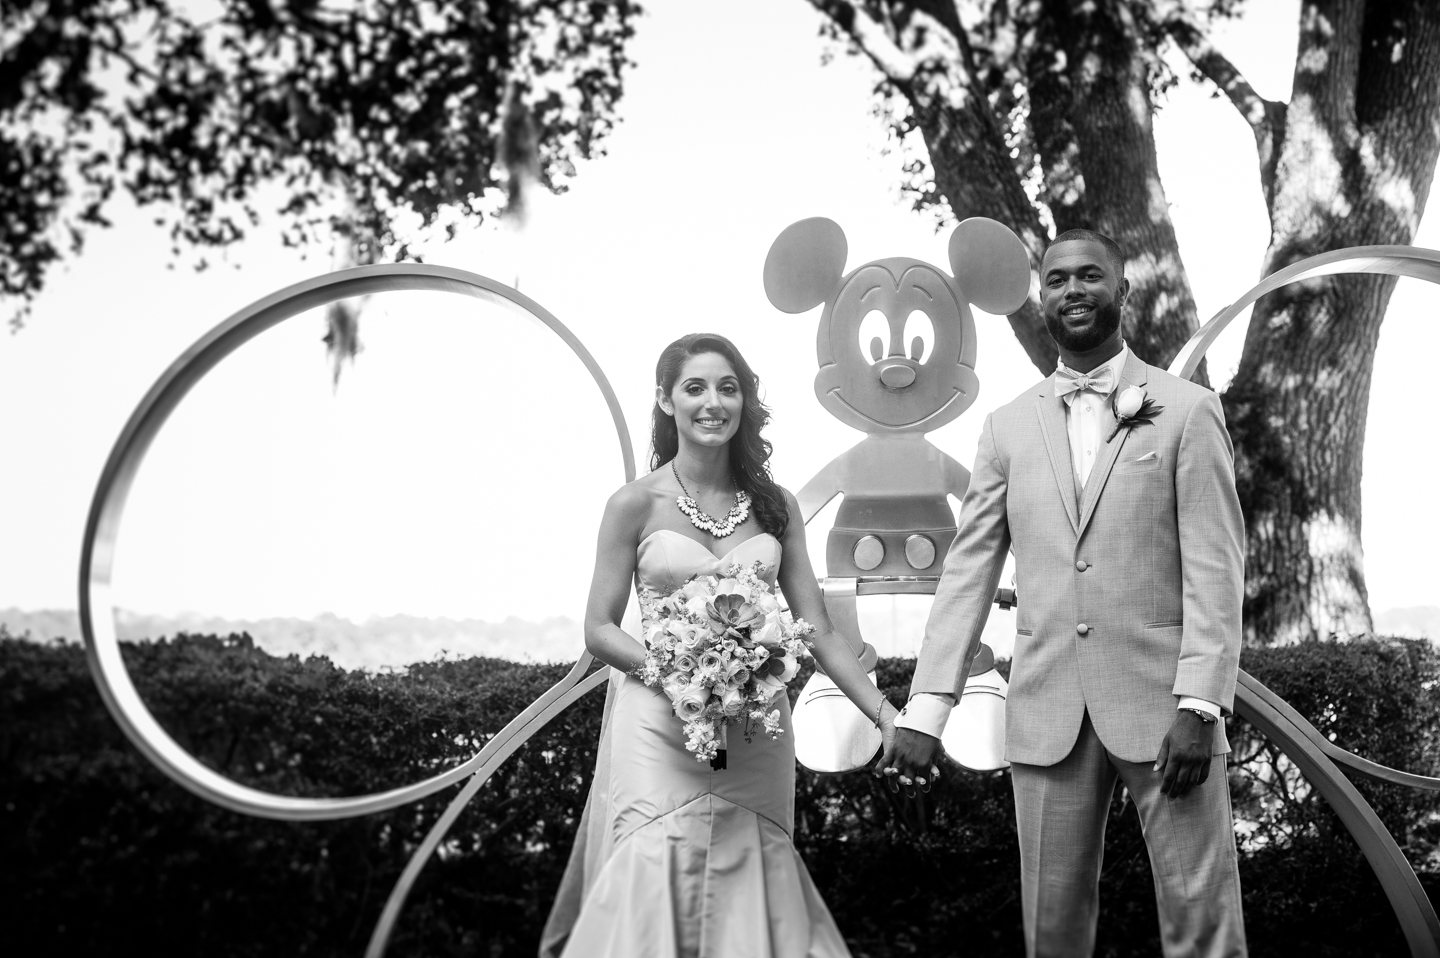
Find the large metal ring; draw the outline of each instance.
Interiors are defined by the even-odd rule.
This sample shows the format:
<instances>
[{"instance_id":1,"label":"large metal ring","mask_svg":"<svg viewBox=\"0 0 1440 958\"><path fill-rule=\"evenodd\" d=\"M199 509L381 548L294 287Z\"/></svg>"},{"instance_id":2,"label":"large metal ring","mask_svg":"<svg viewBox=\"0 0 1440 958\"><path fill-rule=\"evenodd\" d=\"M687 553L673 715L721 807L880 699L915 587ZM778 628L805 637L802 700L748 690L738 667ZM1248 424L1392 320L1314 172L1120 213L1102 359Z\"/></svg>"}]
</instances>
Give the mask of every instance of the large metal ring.
<instances>
[{"instance_id":1,"label":"large metal ring","mask_svg":"<svg viewBox=\"0 0 1440 958\"><path fill-rule=\"evenodd\" d=\"M1295 263L1267 277L1232 304L1224 308L1194 334L1173 361L1168 371L1184 379L1191 379L1208 349L1223 330L1244 310L1264 295L1287 285L1329 275L1346 274L1377 274L1412 277L1440 285L1440 251L1397 245L1376 245L1349 248L1323 253Z\"/></svg>"},{"instance_id":2,"label":"large metal ring","mask_svg":"<svg viewBox=\"0 0 1440 958\"><path fill-rule=\"evenodd\" d=\"M1313 787L1325 798L1357 843L1391 902L1413 958L1440 958L1440 919L1407 859L1372 807L1333 762L1340 762L1354 771L1381 780L1434 790L1440 789L1440 780L1404 772L1373 763L1335 745L1274 693L1241 669L1235 691L1235 713L1255 725L1296 764ZM1209 347L1232 320L1262 296L1287 285L1329 275L1359 273L1404 276L1440 284L1440 251L1405 246L1385 245L1340 249L1304 259L1267 277L1230 306L1223 309L1193 335L1174 360L1168 372L1188 380L1193 376Z\"/></svg>"},{"instance_id":3,"label":"large metal ring","mask_svg":"<svg viewBox=\"0 0 1440 958\"><path fill-rule=\"evenodd\" d=\"M80 618L91 671L107 708L135 746L170 778L195 794L228 809L266 818L290 820L322 820L352 817L388 809L428 796L476 771L490 756L484 752L452 769L415 784L380 793L342 798L299 798L273 794L239 784L199 762L160 726L136 691L122 659L116 635L110 588L115 546L128 493L151 442L192 387L223 359L260 333L297 314L347 298L398 290L440 291L474 297L542 322L564 341L590 372L607 404L617 432L626 482L635 478L634 456L628 431L618 400L598 364L572 332L549 312L517 290L489 278L453 268L419 264L362 266L303 281L272 294L235 313L196 342L160 376L135 410L119 436L102 471L87 519L81 556L79 590ZM574 686L591 660L585 654L567 679ZM542 708L563 691L558 686L534 705Z\"/></svg>"}]
</instances>

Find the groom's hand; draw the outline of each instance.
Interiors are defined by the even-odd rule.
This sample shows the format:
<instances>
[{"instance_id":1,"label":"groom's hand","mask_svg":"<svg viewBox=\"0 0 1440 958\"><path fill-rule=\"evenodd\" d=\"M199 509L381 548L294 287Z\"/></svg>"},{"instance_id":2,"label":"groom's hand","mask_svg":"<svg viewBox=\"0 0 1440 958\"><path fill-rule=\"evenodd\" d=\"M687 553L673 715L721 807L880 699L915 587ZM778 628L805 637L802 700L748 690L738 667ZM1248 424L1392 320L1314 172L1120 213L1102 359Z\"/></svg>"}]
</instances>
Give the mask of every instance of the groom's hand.
<instances>
[{"instance_id":1,"label":"groom's hand","mask_svg":"<svg viewBox=\"0 0 1440 958\"><path fill-rule=\"evenodd\" d=\"M892 790L897 790L897 785L904 786L907 794L911 794L916 786L922 786L926 792L938 777L938 768L936 761L941 745L939 738L908 728L898 728L893 745L885 753L876 767L878 774L885 777Z\"/></svg>"},{"instance_id":2,"label":"groom's hand","mask_svg":"<svg viewBox=\"0 0 1440 958\"><path fill-rule=\"evenodd\" d=\"M1188 710L1177 710L1175 721L1162 742L1154 768L1162 774L1161 791L1172 799L1181 798L1208 778L1211 765L1214 724L1205 722Z\"/></svg>"}]
</instances>

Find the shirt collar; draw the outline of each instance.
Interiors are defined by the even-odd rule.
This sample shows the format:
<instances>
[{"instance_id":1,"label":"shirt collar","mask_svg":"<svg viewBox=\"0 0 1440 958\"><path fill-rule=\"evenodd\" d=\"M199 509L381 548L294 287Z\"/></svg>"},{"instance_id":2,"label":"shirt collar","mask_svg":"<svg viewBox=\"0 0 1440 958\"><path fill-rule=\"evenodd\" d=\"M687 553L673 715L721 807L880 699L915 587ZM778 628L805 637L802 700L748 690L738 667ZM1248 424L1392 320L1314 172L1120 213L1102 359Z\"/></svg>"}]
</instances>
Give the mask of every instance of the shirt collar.
<instances>
[{"instance_id":1,"label":"shirt collar","mask_svg":"<svg viewBox=\"0 0 1440 958\"><path fill-rule=\"evenodd\" d=\"M1112 369L1117 383L1122 373L1130 352L1126 343L1122 339L1122 350L1109 360L1092 370L1090 374L1094 374L1108 367ZM1057 359L1057 369L1068 369L1062 360Z\"/></svg>"}]
</instances>

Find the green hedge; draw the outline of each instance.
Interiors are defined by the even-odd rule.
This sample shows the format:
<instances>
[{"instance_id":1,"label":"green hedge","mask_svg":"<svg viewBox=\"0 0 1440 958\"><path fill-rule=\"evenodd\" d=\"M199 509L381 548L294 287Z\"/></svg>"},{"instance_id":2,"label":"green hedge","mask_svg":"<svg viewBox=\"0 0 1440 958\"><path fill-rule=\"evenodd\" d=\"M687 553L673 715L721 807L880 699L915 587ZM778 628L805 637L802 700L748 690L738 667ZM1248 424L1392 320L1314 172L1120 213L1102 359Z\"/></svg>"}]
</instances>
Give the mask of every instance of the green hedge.
<instances>
[{"instance_id":1,"label":"green hedge","mask_svg":"<svg viewBox=\"0 0 1440 958\"><path fill-rule=\"evenodd\" d=\"M358 956L399 872L454 790L414 806L347 822L300 824L263 821L217 809L169 782L131 747L102 707L79 648L0 636L0 896L9 915L0 925L0 950L7 954L193 956ZM403 674L348 673L320 659L275 658L236 635L123 646L136 685L162 724L199 759L246 784L295 795L355 795L411 782L466 758L567 669L476 659L418 664ZM857 956L1015 955L1021 951L1018 869L1008 775L963 773L953 768L921 808L900 803L868 775L799 776L796 842ZM412 893L390 951L393 956L531 956L566 859L593 764L601 695L581 700L514 755L478 795ZM1231 722L1231 738L1244 762L1231 768L1231 784L1242 841L1242 879L1253 956L1405 954L1403 939L1375 878L1338 820L1245 723ZM1391 766L1436 774L1440 660L1426 642L1379 641L1347 644L1319 643L1246 653L1243 665L1343 745ZM1149 868L1135 813L1116 802L1108 829L1098 955L1155 955L1159 949ZM1358 781L1432 890L1440 886L1440 805L1434 794ZM884 660L878 674L891 698L903 698L912 660Z\"/></svg>"}]
</instances>

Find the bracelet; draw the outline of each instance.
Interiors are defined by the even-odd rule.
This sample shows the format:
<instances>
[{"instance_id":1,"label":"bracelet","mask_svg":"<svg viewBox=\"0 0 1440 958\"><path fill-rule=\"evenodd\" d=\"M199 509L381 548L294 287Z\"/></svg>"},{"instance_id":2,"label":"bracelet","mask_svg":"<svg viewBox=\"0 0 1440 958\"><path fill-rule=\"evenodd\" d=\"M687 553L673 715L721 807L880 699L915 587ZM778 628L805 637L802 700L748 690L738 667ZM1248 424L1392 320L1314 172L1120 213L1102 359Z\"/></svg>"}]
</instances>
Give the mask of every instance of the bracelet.
<instances>
[{"instance_id":1,"label":"bracelet","mask_svg":"<svg viewBox=\"0 0 1440 958\"><path fill-rule=\"evenodd\" d=\"M877 704L875 720L875 728L881 728L881 714L883 707L887 700L883 693L882 694L881 698Z\"/></svg>"}]
</instances>

